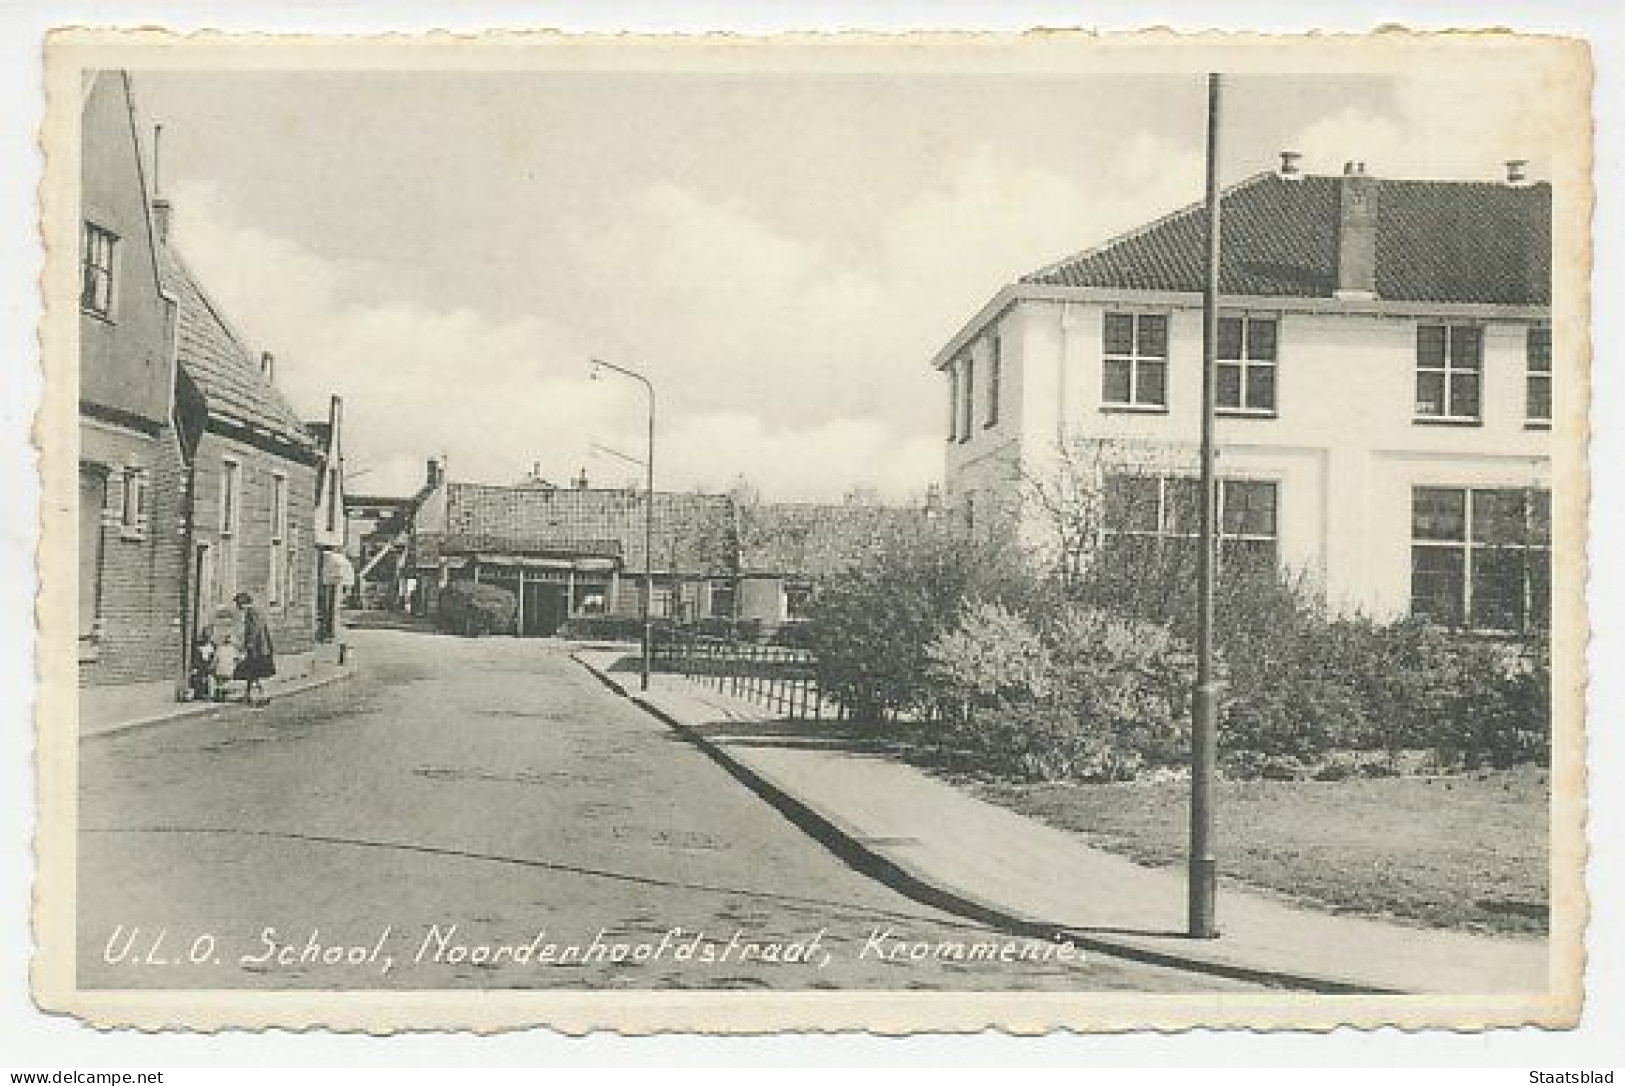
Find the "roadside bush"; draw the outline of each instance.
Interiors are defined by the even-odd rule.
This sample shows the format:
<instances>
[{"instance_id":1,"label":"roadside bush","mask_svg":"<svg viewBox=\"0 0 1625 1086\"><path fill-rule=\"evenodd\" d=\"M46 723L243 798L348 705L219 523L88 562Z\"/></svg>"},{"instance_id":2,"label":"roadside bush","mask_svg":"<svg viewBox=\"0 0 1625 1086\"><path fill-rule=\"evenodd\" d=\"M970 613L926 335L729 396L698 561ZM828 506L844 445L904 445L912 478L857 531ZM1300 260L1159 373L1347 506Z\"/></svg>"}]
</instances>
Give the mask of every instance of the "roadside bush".
<instances>
[{"instance_id":1,"label":"roadside bush","mask_svg":"<svg viewBox=\"0 0 1625 1086\"><path fill-rule=\"evenodd\" d=\"M465 636L480 636L493 633L512 633L516 632L517 600L514 593L493 585L470 582L456 582L440 590L437 621L442 630Z\"/></svg>"},{"instance_id":2,"label":"roadside bush","mask_svg":"<svg viewBox=\"0 0 1625 1086\"><path fill-rule=\"evenodd\" d=\"M965 603L975 601L1000 602L1021 611L1041 586L1017 554L996 544L974 540L948 527L923 523L880 539L873 548L836 575L826 578L814 593L804 634L807 646L818 656L823 688L859 719L876 720L932 708L939 692L930 676L926 647L956 627Z\"/></svg>"},{"instance_id":3,"label":"roadside bush","mask_svg":"<svg viewBox=\"0 0 1625 1086\"><path fill-rule=\"evenodd\" d=\"M1190 723L1188 707L1195 675L1195 659L1186 643L1161 625L1120 617L1094 608L1073 606L1060 610L1046 629L1054 700L1073 716L1089 723L1092 731L1147 765L1162 766L1183 762L1188 754Z\"/></svg>"},{"instance_id":4,"label":"roadside bush","mask_svg":"<svg viewBox=\"0 0 1625 1086\"><path fill-rule=\"evenodd\" d=\"M950 727L950 737L958 741L959 750L972 755L978 769L1031 781L1069 780L1090 783L1104 783L1134 779L1146 763L1137 752L1120 744L1093 721L1083 720L1069 708L1050 699L993 706L977 713L973 720Z\"/></svg>"},{"instance_id":5,"label":"roadside bush","mask_svg":"<svg viewBox=\"0 0 1625 1086\"><path fill-rule=\"evenodd\" d=\"M933 683L938 698L961 719L970 719L978 708L1039 699L1046 693L1049 667L1047 650L1038 632L1023 618L997 603L977 603L964 606L957 628L937 638L925 649L928 679Z\"/></svg>"},{"instance_id":6,"label":"roadside bush","mask_svg":"<svg viewBox=\"0 0 1625 1086\"><path fill-rule=\"evenodd\" d=\"M583 615L569 618L561 628L562 635L570 639L600 641L640 641L642 636L642 623L639 616L607 615Z\"/></svg>"}]
</instances>

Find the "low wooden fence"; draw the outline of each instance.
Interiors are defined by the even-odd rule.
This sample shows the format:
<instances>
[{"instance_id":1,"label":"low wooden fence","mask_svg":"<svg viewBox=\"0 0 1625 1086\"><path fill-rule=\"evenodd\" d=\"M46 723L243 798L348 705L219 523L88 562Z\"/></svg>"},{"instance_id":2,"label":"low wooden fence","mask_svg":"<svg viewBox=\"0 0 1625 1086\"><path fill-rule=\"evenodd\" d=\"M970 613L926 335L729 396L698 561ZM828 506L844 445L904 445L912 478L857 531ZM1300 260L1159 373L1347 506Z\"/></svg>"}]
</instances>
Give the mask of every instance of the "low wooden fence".
<instances>
[{"instance_id":1,"label":"low wooden fence","mask_svg":"<svg viewBox=\"0 0 1625 1086\"><path fill-rule=\"evenodd\" d=\"M826 696L820 684L817 658L806 650L741 641L678 630L658 630L652 646L652 665L655 670L681 675L723 693L759 704L777 715L800 720L845 719L845 709Z\"/></svg>"}]
</instances>

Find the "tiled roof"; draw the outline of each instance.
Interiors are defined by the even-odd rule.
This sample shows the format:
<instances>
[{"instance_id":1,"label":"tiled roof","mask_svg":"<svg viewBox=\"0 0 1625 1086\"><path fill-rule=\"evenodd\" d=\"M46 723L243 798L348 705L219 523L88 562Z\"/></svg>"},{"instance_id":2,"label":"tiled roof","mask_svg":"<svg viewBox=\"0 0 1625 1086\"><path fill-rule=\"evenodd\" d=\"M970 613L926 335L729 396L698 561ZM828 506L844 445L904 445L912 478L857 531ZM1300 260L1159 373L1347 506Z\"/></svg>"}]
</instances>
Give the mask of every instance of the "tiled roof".
<instances>
[{"instance_id":1,"label":"tiled roof","mask_svg":"<svg viewBox=\"0 0 1625 1086\"><path fill-rule=\"evenodd\" d=\"M1483 182L1448 182L1377 179L1377 298L1391 301L1549 305L1551 270L1551 189L1547 183L1520 186ZM1221 293L1289 297L1331 297L1336 285L1341 178L1310 175L1294 182L1268 172L1245 181L1224 192L1221 212L1222 236ZM1205 210L1200 202L1110 242L1024 277L1023 283L1152 291L1200 292L1204 286Z\"/></svg>"},{"instance_id":2,"label":"tiled roof","mask_svg":"<svg viewBox=\"0 0 1625 1086\"><path fill-rule=\"evenodd\" d=\"M418 537L419 559L433 561L442 556L476 554L499 554L519 556L620 558L624 554L620 540L596 540L540 539L518 536L500 536L481 534L451 534L425 533Z\"/></svg>"},{"instance_id":3,"label":"tiled roof","mask_svg":"<svg viewBox=\"0 0 1625 1086\"><path fill-rule=\"evenodd\" d=\"M740 510L741 572L785 575L814 578L835 573L874 548L877 543L922 515L920 510L891 506L811 504L768 504L744 505Z\"/></svg>"},{"instance_id":4,"label":"tiled roof","mask_svg":"<svg viewBox=\"0 0 1625 1086\"><path fill-rule=\"evenodd\" d=\"M306 449L315 447L312 436L281 392L263 378L259 365L231 331L183 263L168 246L158 246L160 273L165 289L178 299L178 361L205 397L211 415L221 415Z\"/></svg>"},{"instance_id":5,"label":"tiled roof","mask_svg":"<svg viewBox=\"0 0 1625 1086\"><path fill-rule=\"evenodd\" d=\"M523 553L586 553L600 555L613 546L628 571L644 568L644 494L617 489L553 489L462 483L446 483L446 521L448 537L504 544ZM655 571L697 574L728 574L734 570L736 548L732 503L726 496L656 492L653 523Z\"/></svg>"}]
</instances>

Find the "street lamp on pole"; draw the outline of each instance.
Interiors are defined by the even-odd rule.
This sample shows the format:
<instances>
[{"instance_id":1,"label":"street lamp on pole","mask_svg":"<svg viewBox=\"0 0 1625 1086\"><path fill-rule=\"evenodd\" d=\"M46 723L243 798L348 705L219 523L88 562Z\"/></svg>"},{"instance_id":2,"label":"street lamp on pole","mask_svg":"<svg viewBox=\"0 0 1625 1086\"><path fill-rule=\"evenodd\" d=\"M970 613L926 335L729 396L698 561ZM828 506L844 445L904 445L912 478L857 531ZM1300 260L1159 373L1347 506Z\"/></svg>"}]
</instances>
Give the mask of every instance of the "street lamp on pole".
<instances>
[{"instance_id":1,"label":"street lamp on pole","mask_svg":"<svg viewBox=\"0 0 1625 1086\"><path fill-rule=\"evenodd\" d=\"M592 359L592 376L595 380L602 370L609 370L634 380L642 385L647 395L648 408L647 421L647 452L644 464L646 471L643 590L641 601L642 634L640 688L644 691L649 690L652 652L652 592L654 475L656 402L654 385L646 376L631 369L599 359Z\"/></svg>"},{"instance_id":2,"label":"street lamp on pole","mask_svg":"<svg viewBox=\"0 0 1625 1086\"><path fill-rule=\"evenodd\" d=\"M1215 914L1217 864L1213 849L1213 791L1217 757L1218 687L1214 667L1214 592L1216 576L1217 492L1215 475L1216 359L1221 252L1219 167L1222 78L1216 73L1208 75L1206 170L1206 261L1203 297L1203 368L1202 373L1200 559L1198 567L1197 674L1192 703L1191 809L1188 866L1188 935L1199 939L1218 936Z\"/></svg>"}]
</instances>

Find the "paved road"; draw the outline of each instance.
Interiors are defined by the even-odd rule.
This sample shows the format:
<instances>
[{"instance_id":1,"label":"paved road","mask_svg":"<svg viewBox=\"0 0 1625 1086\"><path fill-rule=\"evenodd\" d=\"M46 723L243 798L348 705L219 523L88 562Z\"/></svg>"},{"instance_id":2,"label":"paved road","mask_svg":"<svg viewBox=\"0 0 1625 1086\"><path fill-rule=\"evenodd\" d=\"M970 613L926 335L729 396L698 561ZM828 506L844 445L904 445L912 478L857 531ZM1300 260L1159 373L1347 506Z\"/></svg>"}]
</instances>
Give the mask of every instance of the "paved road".
<instances>
[{"instance_id":1,"label":"paved road","mask_svg":"<svg viewBox=\"0 0 1625 1086\"><path fill-rule=\"evenodd\" d=\"M919 905L844 865L673 733L604 688L551 641L467 640L412 632L352 631L362 665L356 678L272 704L88 741L82 744L79 951L81 982L85 987L685 987L1195 990L1241 986L1091 955L1085 962L1030 959L1041 947ZM967 960L973 949L1029 960Z\"/></svg>"}]
</instances>

